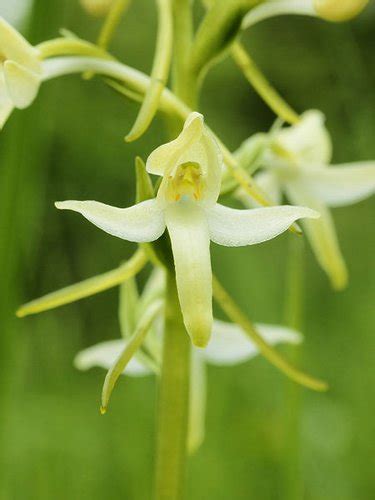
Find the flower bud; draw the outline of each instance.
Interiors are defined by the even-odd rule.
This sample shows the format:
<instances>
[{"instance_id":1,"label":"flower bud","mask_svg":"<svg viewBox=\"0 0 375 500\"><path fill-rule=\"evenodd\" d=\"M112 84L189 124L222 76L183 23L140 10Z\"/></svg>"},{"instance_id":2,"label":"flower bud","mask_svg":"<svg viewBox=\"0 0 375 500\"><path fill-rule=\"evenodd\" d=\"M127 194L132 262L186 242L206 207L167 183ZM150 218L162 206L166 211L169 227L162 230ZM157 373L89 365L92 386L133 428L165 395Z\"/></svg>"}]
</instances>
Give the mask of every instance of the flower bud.
<instances>
[{"instance_id":1,"label":"flower bud","mask_svg":"<svg viewBox=\"0 0 375 500\"><path fill-rule=\"evenodd\" d=\"M314 0L314 7L316 11L318 16L329 21L338 22L345 21L350 19L356 16L364 9L368 2L368 0Z\"/></svg>"},{"instance_id":2,"label":"flower bud","mask_svg":"<svg viewBox=\"0 0 375 500\"><path fill-rule=\"evenodd\" d=\"M114 2L114 0L80 0L81 5L86 11L89 14L96 17L102 17L106 15Z\"/></svg>"}]
</instances>

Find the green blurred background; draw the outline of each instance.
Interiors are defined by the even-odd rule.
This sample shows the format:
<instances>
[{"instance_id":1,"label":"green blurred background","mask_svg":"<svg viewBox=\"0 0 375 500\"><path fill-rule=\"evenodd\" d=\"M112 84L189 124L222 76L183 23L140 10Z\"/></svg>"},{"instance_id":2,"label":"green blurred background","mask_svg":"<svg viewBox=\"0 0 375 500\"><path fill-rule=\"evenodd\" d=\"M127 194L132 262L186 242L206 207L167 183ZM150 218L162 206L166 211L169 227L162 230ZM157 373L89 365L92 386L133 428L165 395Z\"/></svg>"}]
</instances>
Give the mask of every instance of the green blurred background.
<instances>
[{"instance_id":1,"label":"green blurred background","mask_svg":"<svg viewBox=\"0 0 375 500\"><path fill-rule=\"evenodd\" d=\"M56 199L94 199L120 206L134 202L134 155L146 156L166 138L162 121L156 120L147 134L137 142L126 146L122 140L136 116L137 106L120 98L97 79L86 83L76 75L45 84L31 109L14 113L0 136L0 197L1 327L0 500L111 499L146 500L150 497L154 448L155 382L152 378L121 380L108 415L100 417L98 407L104 372L98 369L85 374L74 371L72 360L77 351L98 341L118 337L117 289L36 317L17 320L13 314L19 303L115 267L133 253L134 245L106 235L74 214L57 212L52 205ZM306 280L303 359L299 361L305 369L328 380L332 390L323 395L299 389L301 422L295 432L285 432L291 384L262 358L234 368L210 368L206 441L189 463L188 500L291 500L285 483L297 435L300 443L299 477L303 485L302 500L370 500L375 498L374 460L375 426L374 247L374 199L351 207L335 210L334 215L350 274L350 287L342 293L333 293L309 250L306 254ZM300 17L286 17L264 22L243 37L254 58L291 104L301 111L311 108L323 109L335 143L334 162L375 159L375 7L372 1L363 16L349 24L335 25ZM229 249L213 245L213 265L217 274L252 318L265 322L283 322L286 268L289 234L257 247ZM232 62L227 59L211 72L203 90L202 109L209 122L232 150L252 133L269 129L274 117L249 86ZM21 29L33 43L56 36L62 26L94 41L100 22L86 16L76 1L35 0L30 18ZM114 39L114 52L126 62L149 73L152 60L156 23L154 3L149 0L136 0ZM1 0L0 14L13 15L19 1Z\"/></svg>"}]
</instances>

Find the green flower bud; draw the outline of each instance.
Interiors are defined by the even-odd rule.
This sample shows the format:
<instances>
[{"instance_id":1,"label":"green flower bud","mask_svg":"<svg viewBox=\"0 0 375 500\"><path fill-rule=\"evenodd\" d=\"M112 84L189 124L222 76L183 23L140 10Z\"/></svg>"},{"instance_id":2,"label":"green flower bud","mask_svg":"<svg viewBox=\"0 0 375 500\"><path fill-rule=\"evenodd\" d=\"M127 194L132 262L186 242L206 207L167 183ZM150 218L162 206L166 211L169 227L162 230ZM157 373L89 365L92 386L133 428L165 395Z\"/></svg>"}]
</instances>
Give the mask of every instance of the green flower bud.
<instances>
[{"instance_id":1,"label":"green flower bud","mask_svg":"<svg viewBox=\"0 0 375 500\"><path fill-rule=\"evenodd\" d=\"M102 17L106 15L110 9L114 1L115 0L80 0L81 5L86 11L89 14L96 17Z\"/></svg>"},{"instance_id":2,"label":"green flower bud","mask_svg":"<svg viewBox=\"0 0 375 500\"><path fill-rule=\"evenodd\" d=\"M314 7L318 15L319 16L327 20L335 22L339 22L348 20L358 15L365 7L368 3L368 0L314 0Z\"/></svg>"}]
</instances>

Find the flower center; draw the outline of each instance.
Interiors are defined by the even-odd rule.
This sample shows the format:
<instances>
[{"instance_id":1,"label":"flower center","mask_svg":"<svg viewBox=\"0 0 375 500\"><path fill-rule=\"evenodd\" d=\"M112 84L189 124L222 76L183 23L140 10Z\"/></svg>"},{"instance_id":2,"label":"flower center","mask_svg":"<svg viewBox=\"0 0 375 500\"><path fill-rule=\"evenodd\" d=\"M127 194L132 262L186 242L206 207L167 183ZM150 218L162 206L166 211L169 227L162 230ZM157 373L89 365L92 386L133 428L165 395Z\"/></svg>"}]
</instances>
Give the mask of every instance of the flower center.
<instances>
[{"instance_id":1,"label":"flower center","mask_svg":"<svg viewBox=\"0 0 375 500\"><path fill-rule=\"evenodd\" d=\"M182 198L187 197L198 201L201 197L202 184L201 173L201 168L199 164L195 162L186 162L179 165L173 174L168 179L168 183L166 195L169 201L178 201Z\"/></svg>"}]
</instances>

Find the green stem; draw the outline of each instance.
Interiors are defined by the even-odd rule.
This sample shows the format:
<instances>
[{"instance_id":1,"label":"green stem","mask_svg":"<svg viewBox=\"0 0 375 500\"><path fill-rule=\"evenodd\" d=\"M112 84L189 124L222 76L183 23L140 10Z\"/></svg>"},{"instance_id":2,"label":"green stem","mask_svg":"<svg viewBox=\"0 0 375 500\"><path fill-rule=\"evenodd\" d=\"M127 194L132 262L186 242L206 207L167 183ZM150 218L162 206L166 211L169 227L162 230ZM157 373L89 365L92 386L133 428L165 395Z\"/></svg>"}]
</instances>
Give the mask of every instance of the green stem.
<instances>
[{"instance_id":1,"label":"green stem","mask_svg":"<svg viewBox=\"0 0 375 500\"><path fill-rule=\"evenodd\" d=\"M188 439L191 367L190 368L191 342L185 328L179 301L173 264L167 273L166 288L165 325L163 341L163 355L161 377L159 384L159 395L156 468L155 473L155 500L181 500L184 495L184 488L188 447ZM173 65L173 90L183 103L194 107L197 95L197 86L190 83L185 65L190 52L192 32L192 13L190 0L173 0L174 45L175 45Z\"/></svg>"},{"instance_id":2,"label":"green stem","mask_svg":"<svg viewBox=\"0 0 375 500\"><path fill-rule=\"evenodd\" d=\"M299 116L272 86L265 77L240 42L234 42L231 48L231 55L237 65L242 71L245 77L264 101L274 112L280 118L291 124L297 123L299 120Z\"/></svg>"},{"instance_id":3,"label":"green stem","mask_svg":"<svg viewBox=\"0 0 375 500\"><path fill-rule=\"evenodd\" d=\"M300 500L303 496L303 483L301 479L300 456L300 435L301 391L299 387L295 384L287 383L285 390L284 438L284 494L283 498L286 500ZM302 324L303 302L304 268L303 262L304 256L304 242L303 238L290 238L289 246L286 291L285 320L287 325L294 329L301 331ZM294 363L298 363L301 353L301 345L297 348L293 346L289 346L289 351Z\"/></svg>"},{"instance_id":4,"label":"green stem","mask_svg":"<svg viewBox=\"0 0 375 500\"><path fill-rule=\"evenodd\" d=\"M167 277L165 323L163 346L163 357L161 377L159 385L158 423L157 438L157 447L155 493L155 500L180 500L183 496L187 447L188 418L189 402L190 346L190 341L184 326L179 304L174 273L168 272Z\"/></svg>"},{"instance_id":5,"label":"green stem","mask_svg":"<svg viewBox=\"0 0 375 500\"><path fill-rule=\"evenodd\" d=\"M173 78L173 88L176 95L186 104L194 110L197 106L197 84L189 70L188 63L192 47L193 33L193 25L191 4L191 0L173 0L174 39L174 55Z\"/></svg>"}]
</instances>

